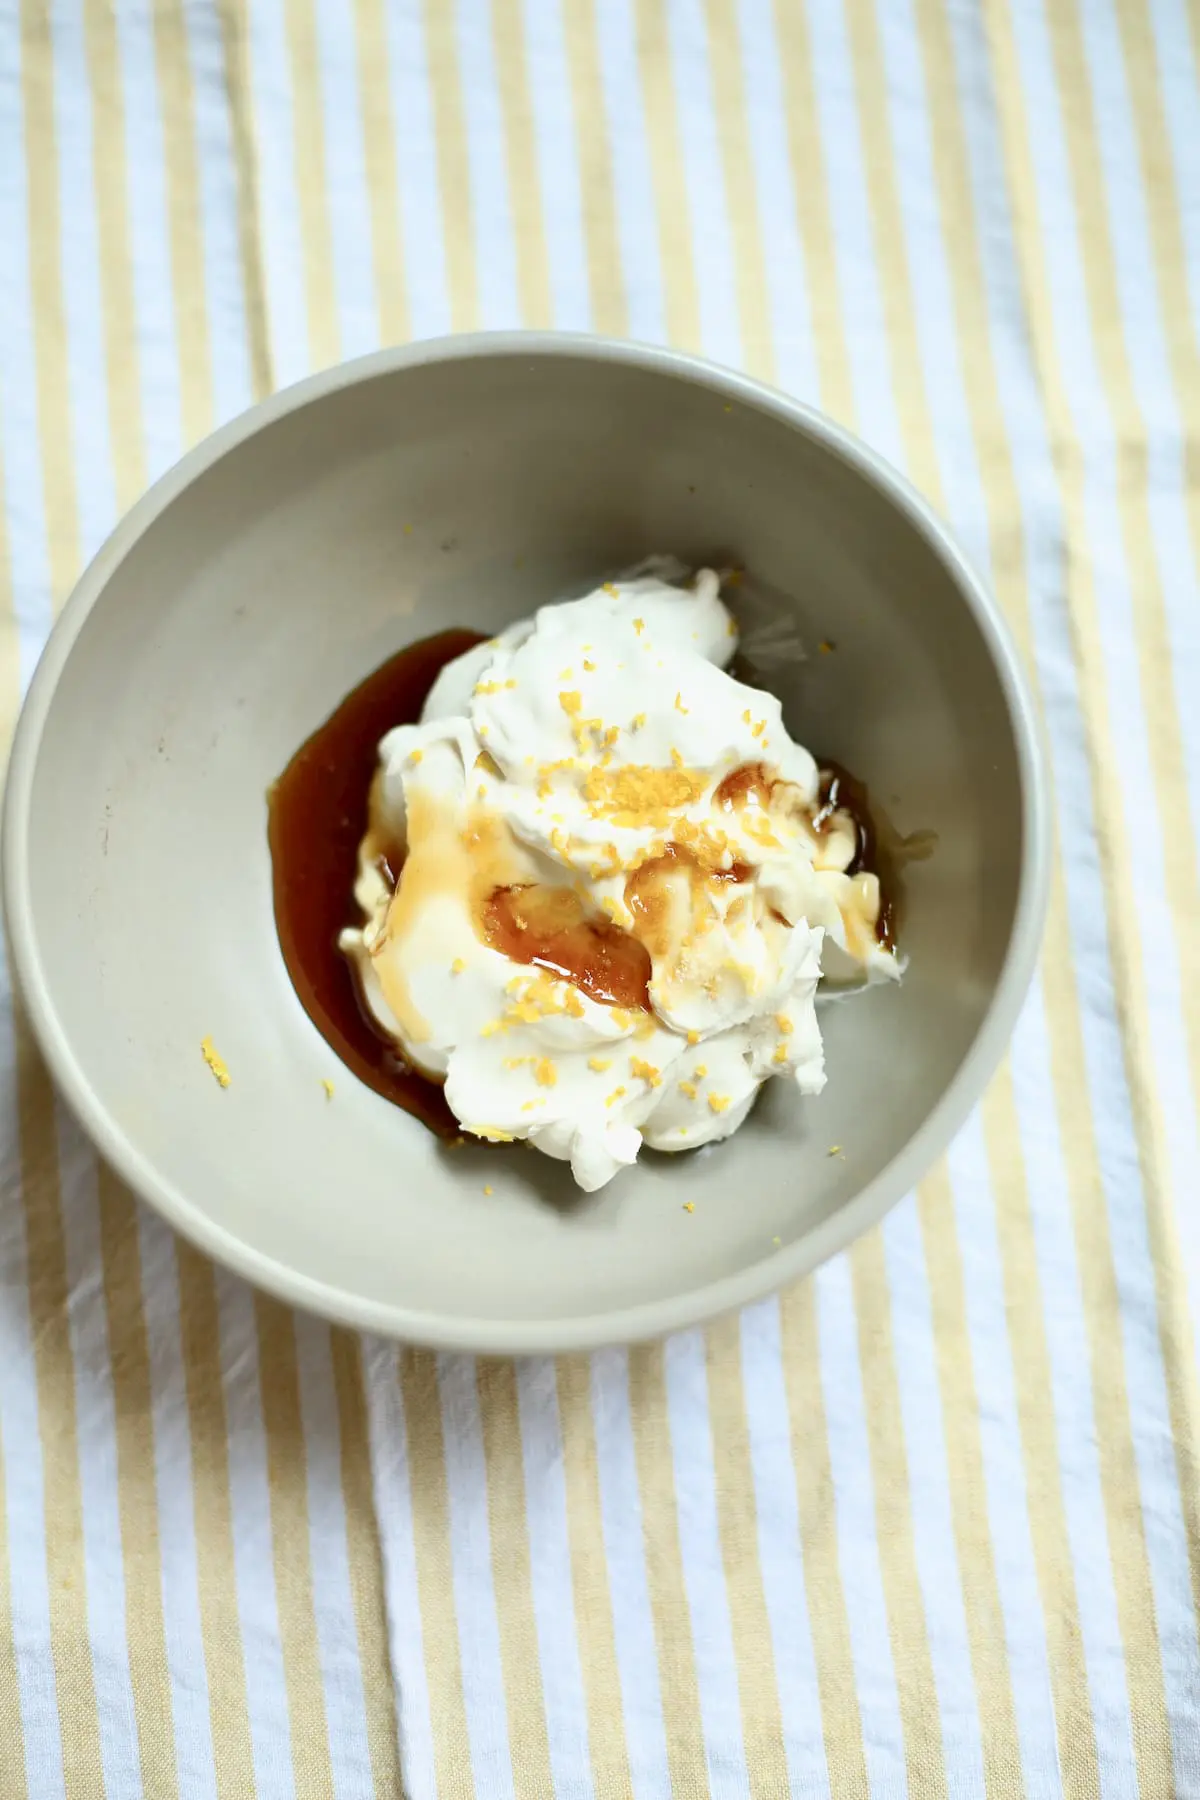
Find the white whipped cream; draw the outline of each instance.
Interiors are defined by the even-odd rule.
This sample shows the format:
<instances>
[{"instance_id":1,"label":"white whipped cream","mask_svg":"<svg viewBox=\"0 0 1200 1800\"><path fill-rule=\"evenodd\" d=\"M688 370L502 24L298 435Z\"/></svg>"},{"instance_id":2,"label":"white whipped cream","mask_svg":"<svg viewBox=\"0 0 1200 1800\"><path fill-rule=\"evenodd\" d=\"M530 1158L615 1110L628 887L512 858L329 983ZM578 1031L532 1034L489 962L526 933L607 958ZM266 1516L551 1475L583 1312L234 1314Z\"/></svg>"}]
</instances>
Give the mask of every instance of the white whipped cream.
<instances>
[{"instance_id":1,"label":"white whipped cream","mask_svg":"<svg viewBox=\"0 0 1200 1800\"><path fill-rule=\"evenodd\" d=\"M818 1093L826 1080L814 999L823 972L840 980L899 975L899 961L875 934L881 894L874 874L846 875L859 846L851 815L821 804L819 768L783 727L779 700L726 674L738 637L714 572L704 569L684 588L653 572L605 585L581 600L549 606L446 666L432 688L419 725L399 727L384 738L355 894L366 922L342 935L373 1016L417 1068L444 1082L447 1102L467 1133L495 1141L522 1139L571 1165L577 1184L591 1192L635 1160L642 1145L673 1152L727 1137L741 1124L766 1078L789 1077L803 1093ZM394 896L380 864L382 844L407 852ZM551 968L509 954L541 947Z\"/></svg>"}]
</instances>

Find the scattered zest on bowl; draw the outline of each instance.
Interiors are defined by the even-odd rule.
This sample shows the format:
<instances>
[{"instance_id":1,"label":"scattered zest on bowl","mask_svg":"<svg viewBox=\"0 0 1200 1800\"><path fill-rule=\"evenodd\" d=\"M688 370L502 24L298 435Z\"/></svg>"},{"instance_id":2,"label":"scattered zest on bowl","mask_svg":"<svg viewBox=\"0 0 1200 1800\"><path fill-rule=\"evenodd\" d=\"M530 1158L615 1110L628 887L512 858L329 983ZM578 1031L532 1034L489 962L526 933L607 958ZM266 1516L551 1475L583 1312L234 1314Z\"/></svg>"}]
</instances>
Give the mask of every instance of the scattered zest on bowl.
<instances>
[{"instance_id":1,"label":"scattered zest on bowl","mask_svg":"<svg viewBox=\"0 0 1200 1800\"><path fill-rule=\"evenodd\" d=\"M547 606L485 643L450 633L400 654L391 669L420 658L426 679L406 722L399 701L381 733L378 677L367 749L376 768L357 805L341 808L341 869L355 833L353 891L338 892L336 865L325 865L316 930L296 927L294 878L281 799L298 788L291 766L276 789L271 835L281 940L300 997L335 1049L364 1077L439 1128L502 1144L518 1139L570 1165L579 1187L595 1191L648 1147L676 1153L736 1132L767 1079L788 1078L804 1095L819 1092L826 1078L815 1000L821 979L846 985L900 977L901 967L861 792L842 770L822 766L785 731L779 700L729 673L739 640L716 573L657 561L578 600ZM324 976L306 959L306 943L326 956ZM349 717L351 695L324 731Z\"/></svg>"}]
</instances>

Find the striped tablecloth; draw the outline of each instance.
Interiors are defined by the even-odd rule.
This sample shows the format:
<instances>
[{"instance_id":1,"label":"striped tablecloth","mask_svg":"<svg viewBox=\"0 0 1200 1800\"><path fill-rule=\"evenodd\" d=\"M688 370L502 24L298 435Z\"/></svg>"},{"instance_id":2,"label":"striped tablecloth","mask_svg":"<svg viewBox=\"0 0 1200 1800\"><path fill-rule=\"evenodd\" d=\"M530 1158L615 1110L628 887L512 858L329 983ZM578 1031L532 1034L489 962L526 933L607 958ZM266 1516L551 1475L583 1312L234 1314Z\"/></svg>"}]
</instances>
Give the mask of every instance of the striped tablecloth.
<instances>
[{"instance_id":1,"label":"striped tablecloth","mask_svg":"<svg viewBox=\"0 0 1200 1800\"><path fill-rule=\"evenodd\" d=\"M1194 1334L1200 1291L1200 578L1200 14L1195 0L81 0L0 0L0 671L6 731L53 617L81 565L150 478L217 422L313 367L406 336L534 322L674 341L747 368L830 409L908 471L989 572L1037 680L1051 751L1060 825L1045 957L1007 1063L951 1153L882 1228L810 1282L725 1324L634 1352L518 1365L402 1353L295 1316L210 1267L101 1171L40 1067L18 1005L0 1015L0 1797L491 1796L1098 1796L1200 1795L1200 1486Z\"/></svg>"}]
</instances>

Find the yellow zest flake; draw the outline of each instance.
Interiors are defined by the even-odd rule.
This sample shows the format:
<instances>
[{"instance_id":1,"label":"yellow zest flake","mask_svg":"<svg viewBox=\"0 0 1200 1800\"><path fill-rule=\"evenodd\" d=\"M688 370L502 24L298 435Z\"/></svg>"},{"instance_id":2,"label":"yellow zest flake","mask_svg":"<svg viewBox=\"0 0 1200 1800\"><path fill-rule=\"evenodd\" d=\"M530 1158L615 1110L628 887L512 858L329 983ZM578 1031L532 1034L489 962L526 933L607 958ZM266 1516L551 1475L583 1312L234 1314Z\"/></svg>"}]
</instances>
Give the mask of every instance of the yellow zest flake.
<instances>
[{"instance_id":1,"label":"yellow zest flake","mask_svg":"<svg viewBox=\"0 0 1200 1800\"><path fill-rule=\"evenodd\" d=\"M671 770L644 765L628 764L618 768L592 768L584 782L584 795L596 817L607 817L615 824L626 827L655 826L667 828L671 811L693 804L705 790L706 778L701 772L684 768L680 758Z\"/></svg>"},{"instance_id":2,"label":"yellow zest flake","mask_svg":"<svg viewBox=\"0 0 1200 1800\"><path fill-rule=\"evenodd\" d=\"M766 728L766 724L765 720L759 720L752 727L752 735L757 738L761 737Z\"/></svg>"},{"instance_id":3,"label":"yellow zest flake","mask_svg":"<svg viewBox=\"0 0 1200 1800\"><path fill-rule=\"evenodd\" d=\"M591 1056L588 1060L588 1067L592 1070L599 1073L607 1071L611 1066L611 1059L605 1058L598 1056Z\"/></svg>"},{"instance_id":4,"label":"yellow zest flake","mask_svg":"<svg viewBox=\"0 0 1200 1800\"><path fill-rule=\"evenodd\" d=\"M657 1067L637 1057L631 1057L630 1066L633 1076L646 1082L652 1088L661 1086L661 1072Z\"/></svg>"},{"instance_id":5,"label":"yellow zest flake","mask_svg":"<svg viewBox=\"0 0 1200 1800\"><path fill-rule=\"evenodd\" d=\"M633 1023L633 1017L629 1010L621 1007L612 1007L612 1016L614 1023L622 1030L630 1029Z\"/></svg>"},{"instance_id":6,"label":"yellow zest flake","mask_svg":"<svg viewBox=\"0 0 1200 1800\"><path fill-rule=\"evenodd\" d=\"M486 696L502 691L502 684L497 680L483 680L476 683L473 691L475 695Z\"/></svg>"},{"instance_id":7,"label":"yellow zest flake","mask_svg":"<svg viewBox=\"0 0 1200 1800\"><path fill-rule=\"evenodd\" d=\"M545 1103L540 1097L524 1102L521 1108L522 1112L532 1112L539 1106Z\"/></svg>"},{"instance_id":8,"label":"yellow zest flake","mask_svg":"<svg viewBox=\"0 0 1200 1800\"><path fill-rule=\"evenodd\" d=\"M695 1074L698 1079L704 1079L707 1075L707 1066L702 1064L697 1064L694 1071Z\"/></svg>"},{"instance_id":9,"label":"yellow zest flake","mask_svg":"<svg viewBox=\"0 0 1200 1800\"><path fill-rule=\"evenodd\" d=\"M632 621L635 632L640 636L643 632L645 628L645 621L640 618L636 618Z\"/></svg>"},{"instance_id":10,"label":"yellow zest flake","mask_svg":"<svg viewBox=\"0 0 1200 1800\"><path fill-rule=\"evenodd\" d=\"M214 1047L211 1036L206 1036L201 1041L200 1049L204 1060L220 1087L224 1089L230 1085L231 1079L227 1066Z\"/></svg>"},{"instance_id":11,"label":"yellow zest flake","mask_svg":"<svg viewBox=\"0 0 1200 1800\"><path fill-rule=\"evenodd\" d=\"M827 1152L827 1156L831 1158L844 1155L841 1144L836 1144L831 1146Z\"/></svg>"},{"instance_id":12,"label":"yellow zest flake","mask_svg":"<svg viewBox=\"0 0 1200 1800\"><path fill-rule=\"evenodd\" d=\"M605 1103L606 1107L611 1107L625 1094L626 1090L624 1086L620 1085L606 1098Z\"/></svg>"},{"instance_id":13,"label":"yellow zest flake","mask_svg":"<svg viewBox=\"0 0 1200 1800\"><path fill-rule=\"evenodd\" d=\"M335 1091L333 1081L328 1078L324 1078L321 1083L326 1095L327 1100L332 1100Z\"/></svg>"},{"instance_id":14,"label":"yellow zest flake","mask_svg":"<svg viewBox=\"0 0 1200 1800\"><path fill-rule=\"evenodd\" d=\"M794 1028L791 1018L784 1014L780 1013L775 1015L775 1025L782 1035L786 1036L791 1034Z\"/></svg>"},{"instance_id":15,"label":"yellow zest flake","mask_svg":"<svg viewBox=\"0 0 1200 1800\"><path fill-rule=\"evenodd\" d=\"M786 1042L780 1042L776 1048L773 1059L775 1063L782 1064L786 1064L789 1059L789 1054Z\"/></svg>"},{"instance_id":16,"label":"yellow zest flake","mask_svg":"<svg viewBox=\"0 0 1200 1800\"><path fill-rule=\"evenodd\" d=\"M713 1094L708 1097L708 1103L711 1110L715 1113L720 1113L727 1109L730 1103L730 1097Z\"/></svg>"},{"instance_id":17,"label":"yellow zest flake","mask_svg":"<svg viewBox=\"0 0 1200 1800\"><path fill-rule=\"evenodd\" d=\"M557 1082L557 1070L554 1061L547 1057L543 1057L537 1063L534 1069L534 1078L538 1085L549 1088L555 1086Z\"/></svg>"},{"instance_id":18,"label":"yellow zest flake","mask_svg":"<svg viewBox=\"0 0 1200 1800\"><path fill-rule=\"evenodd\" d=\"M596 665L590 660L584 659L582 665L585 671L590 672L595 672Z\"/></svg>"},{"instance_id":19,"label":"yellow zest flake","mask_svg":"<svg viewBox=\"0 0 1200 1800\"><path fill-rule=\"evenodd\" d=\"M552 776L562 770L571 770L578 767L577 758L571 757L541 764L538 770L539 781L538 794L540 798L549 798L552 793Z\"/></svg>"},{"instance_id":20,"label":"yellow zest flake","mask_svg":"<svg viewBox=\"0 0 1200 1800\"><path fill-rule=\"evenodd\" d=\"M683 1125L678 1128L678 1135L687 1137L689 1128L685 1125Z\"/></svg>"},{"instance_id":21,"label":"yellow zest flake","mask_svg":"<svg viewBox=\"0 0 1200 1800\"><path fill-rule=\"evenodd\" d=\"M578 992L572 988L565 995L563 1005L567 1015L574 1018L581 1018L585 1016L585 1010L582 999Z\"/></svg>"},{"instance_id":22,"label":"yellow zest flake","mask_svg":"<svg viewBox=\"0 0 1200 1800\"><path fill-rule=\"evenodd\" d=\"M478 735L482 738L489 734L489 727L485 724L483 724L478 727Z\"/></svg>"},{"instance_id":23,"label":"yellow zest flake","mask_svg":"<svg viewBox=\"0 0 1200 1800\"><path fill-rule=\"evenodd\" d=\"M423 757L423 750L419 748L415 748L409 752L409 760L411 764L416 765L422 761Z\"/></svg>"},{"instance_id":24,"label":"yellow zest flake","mask_svg":"<svg viewBox=\"0 0 1200 1800\"><path fill-rule=\"evenodd\" d=\"M505 1059L503 1065L506 1069L513 1070L520 1068L534 1060L530 1055L514 1057Z\"/></svg>"},{"instance_id":25,"label":"yellow zest flake","mask_svg":"<svg viewBox=\"0 0 1200 1800\"><path fill-rule=\"evenodd\" d=\"M560 706L566 715L574 717L580 713L582 705L582 697L578 690L561 690L558 696Z\"/></svg>"},{"instance_id":26,"label":"yellow zest flake","mask_svg":"<svg viewBox=\"0 0 1200 1800\"><path fill-rule=\"evenodd\" d=\"M607 581L602 584L602 591L606 592L615 597L619 597L619 587L613 582Z\"/></svg>"},{"instance_id":27,"label":"yellow zest flake","mask_svg":"<svg viewBox=\"0 0 1200 1800\"><path fill-rule=\"evenodd\" d=\"M618 741L620 734L620 726L613 725L605 729L603 736L603 742L606 747L610 747Z\"/></svg>"},{"instance_id":28,"label":"yellow zest flake","mask_svg":"<svg viewBox=\"0 0 1200 1800\"><path fill-rule=\"evenodd\" d=\"M697 1089L694 1083L685 1080L679 1083L679 1089L688 1099L693 1100L697 1097Z\"/></svg>"},{"instance_id":29,"label":"yellow zest flake","mask_svg":"<svg viewBox=\"0 0 1200 1800\"><path fill-rule=\"evenodd\" d=\"M684 715L688 714L690 710L683 705L681 691L677 691L674 702L675 710Z\"/></svg>"},{"instance_id":30,"label":"yellow zest flake","mask_svg":"<svg viewBox=\"0 0 1200 1800\"><path fill-rule=\"evenodd\" d=\"M695 1203L690 1201L683 1203L683 1210L689 1213L694 1213L695 1207Z\"/></svg>"},{"instance_id":31,"label":"yellow zest flake","mask_svg":"<svg viewBox=\"0 0 1200 1800\"><path fill-rule=\"evenodd\" d=\"M473 1135L484 1139L490 1142L513 1142L513 1134L497 1126L484 1125L465 1128Z\"/></svg>"},{"instance_id":32,"label":"yellow zest flake","mask_svg":"<svg viewBox=\"0 0 1200 1800\"><path fill-rule=\"evenodd\" d=\"M643 711L634 716L631 722L631 729L635 731L644 727L646 722L646 715Z\"/></svg>"},{"instance_id":33,"label":"yellow zest flake","mask_svg":"<svg viewBox=\"0 0 1200 1800\"><path fill-rule=\"evenodd\" d=\"M558 679L562 681L572 680L573 676L573 668L569 667L560 672Z\"/></svg>"},{"instance_id":34,"label":"yellow zest flake","mask_svg":"<svg viewBox=\"0 0 1200 1800\"><path fill-rule=\"evenodd\" d=\"M493 1193L493 1187L489 1184L484 1184L482 1191L485 1196L491 1196Z\"/></svg>"},{"instance_id":35,"label":"yellow zest flake","mask_svg":"<svg viewBox=\"0 0 1200 1800\"><path fill-rule=\"evenodd\" d=\"M567 984L557 980L544 971L539 971L534 977L516 977L506 988L507 994L522 989L520 996L507 1011L501 1028L507 1028L507 1024L534 1023L545 1017L565 1013L576 1017L575 1006L581 1005L576 990Z\"/></svg>"},{"instance_id":36,"label":"yellow zest flake","mask_svg":"<svg viewBox=\"0 0 1200 1800\"><path fill-rule=\"evenodd\" d=\"M751 720L752 716L749 707L743 711L742 718L743 722L748 725L751 724Z\"/></svg>"},{"instance_id":37,"label":"yellow zest flake","mask_svg":"<svg viewBox=\"0 0 1200 1800\"><path fill-rule=\"evenodd\" d=\"M693 1030L689 1030L687 1034L687 1043L693 1046L700 1041L700 1032Z\"/></svg>"}]
</instances>

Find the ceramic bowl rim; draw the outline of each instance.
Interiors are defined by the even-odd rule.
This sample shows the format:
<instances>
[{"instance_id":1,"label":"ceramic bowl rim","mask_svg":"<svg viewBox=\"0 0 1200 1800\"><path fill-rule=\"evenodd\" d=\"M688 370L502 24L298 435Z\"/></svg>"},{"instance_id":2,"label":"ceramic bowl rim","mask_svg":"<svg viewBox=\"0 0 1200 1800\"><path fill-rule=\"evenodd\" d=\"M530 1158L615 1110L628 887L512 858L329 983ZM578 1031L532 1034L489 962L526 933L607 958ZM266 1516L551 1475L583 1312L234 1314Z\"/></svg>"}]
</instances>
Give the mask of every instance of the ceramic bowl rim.
<instances>
[{"instance_id":1,"label":"ceramic bowl rim","mask_svg":"<svg viewBox=\"0 0 1200 1800\"><path fill-rule=\"evenodd\" d=\"M461 335L392 347L325 369L280 391L223 425L174 464L125 515L82 574L50 634L22 709L12 747L3 815L4 900L13 964L35 1037L60 1090L103 1156L134 1190L190 1242L263 1290L342 1324L432 1348L494 1354L561 1353L645 1339L698 1324L754 1301L806 1275L881 1219L937 1159L976 1102L1002 1057L1035 969L1047 904L1051 855L1051 812L1041 726L1014 643L991 595L932 508L894 468L826 415L752 378L683 351L582 334L534 331ZM959 1068L915 1132L873 1180L797 1240L732 1273L668 1297L576 1316L525 1320L460 1317L371 1300L305 1275L244 1243L159 1172L99 1100L58 1017L43 964L30 884L31 801L39 752L60 677L87 620L125 558L179 496L219 460L287 415L341 391L423 365L499 357L569 358L665 375L768 414L836 456L892 504L941 560L980 633L1002 691L1016 751L1021 792L1021 864L1013 925L1003 965L982 1022Z\"/></svg>"}]
</instances>

